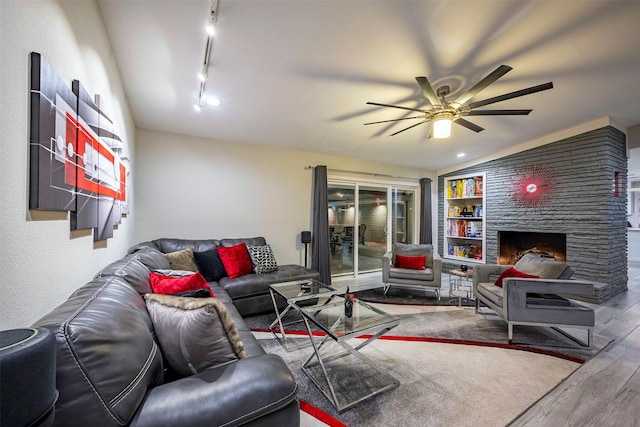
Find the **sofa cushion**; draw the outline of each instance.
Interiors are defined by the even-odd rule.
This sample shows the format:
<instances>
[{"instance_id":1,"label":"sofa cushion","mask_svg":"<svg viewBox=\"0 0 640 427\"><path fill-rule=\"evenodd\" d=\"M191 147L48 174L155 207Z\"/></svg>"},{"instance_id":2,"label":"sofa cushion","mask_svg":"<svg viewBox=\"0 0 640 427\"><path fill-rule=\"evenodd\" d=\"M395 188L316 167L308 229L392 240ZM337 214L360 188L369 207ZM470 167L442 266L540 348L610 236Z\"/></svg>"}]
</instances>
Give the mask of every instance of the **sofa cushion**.
<instances>
[{"instance_id":1,"label":"sofa cushion","mask_svg":"<svg viewBox=\"0 0 640 427\"><path fill-rule=\"evenodd\" d=\"M270 245L267 244L262 246L247 245L247 247L253 267L253 271L257 274L269 273L277 270L278 266L274 255Z\"/></svg>"},{"instance_id":2,"label":"sofa cushion","mask_svg":"<svg viewBox=\"0 0 640 427\"><path fill-rule=\"evenodd\" d=\"M147 247L143 247L133 253L138 260L148 268L151 270L160 269L170 269L170 264L164 254L156 248Z\"/></svg>"},{"instance_id":3,"label":"sofa cushion","mask_svg":"<svg viewBox=\"0 0 640 427\"><path fill-rule=\"evenodd\" d=\"M434 274L433 269L429 268L421 270L391 267L389 273L390 278L402 279L417 280L426 281L430 281L434 279Z\"/></svg>"},{"instance_id":4,"label":"sofa cushion","mask_svg":"<svg viewBox=\"0 0 640 427\"><path fill-rule=\"evenodd\" d=\"M567 263L547 258L540 257L530 253L523 256L514 266L514 268L521 272L538 276L544 279L568 279L573 275L574 271Z\"/></svg>"},{"instance_id":5,"label":"sofa cushion","mask_svg":"<svg viewBox=\"0 0 640 427\"><path fill-rule=\"evenodd\" d=\"M395 259L395 263L394 267L403 269L424 270L425 268L426 256L407 256L399 254L396 254Z\"/></svg>"},{"instance_id":6,"label":"sofa cushion","mask_svg":"<svg viewBox=\"0 0 640 427\"><path fill-rule=\"evenodd\" d=\"M217 248L214 248L210 250L201 252L194 252L194 257L199 270L207 281L218 281L227 275L221 260L219 256Z\"/></svg>"},{"instance_id":7,"label":"sofa cushion","mask_svg":"<svg viewBox=\"0 0 640 427\"><path fill-rule=\"evenodd\" d=\"M162 383L164 378L161 353L154 339L152 324L143 299L121 276L110 276L95 279L77 290L66 301L35 323L35 327L43 327L52 331L56 338L56 387L59 393L55 414L56 425L73 426L128 425L137 409L143 401L149 388Z\"/></svg>"},{"instance_id":8,"label":"sofa cushion","mask_svg":"<svg viewBox=\"0 0 640 427\"><path fill-rule=\"evenodd\" d=\"M146 294L145 298L159 344L166 359L171 368L181 375L185 376L197 373L214 366L246 357L243 344L231 317L223 303L213 298L188 298L156 294Z\"/></svg>"},{"instance_id":9,"label":"sofa cushion","mask_svg":"<svg viewBox=\"0 0 640 427\"><path fill-rule=\"evenodd\" d=\"M171 238L163 238L152 241L163 253L169 253L178 251L183 249L192 248L196 252L208 251L216 247L221 243L216 239L201 239L195 240Z\"/></svg>"},{"instance_id":10,"label":"sofa cushion","mask_svg":"<svg viewBox=\"0 0 640 427\"><path fill-rule=\"evenodd\" d=\"M269 285L275 283L297 280L308 279L318 279L320 274L316 271L299 265L291 264L289 265L281 265L276 271L259 275L252 273L232 279L228 277L222 278L218 283L228 294L234 300L241 298L256 296L265 296L269 298Z\"/></svg>"},{"instance_id":11,"label":"sofa cushion","mask_svg":"<svg viewBox=\"0 0 640 427\"><path fill-rule=\"evenodd\" d=\"M174 294L206 288L209 292L211 297L215 296L202 275L198 272L185 276L173 276L150 272L149 275L152 288L154 293L161 294Z\"/></svg>"},{"instance_id":12,"label":"sofa cushion","mask_svg":"<svg viewBox=\"0 0 640 427\"><path fill-rule=\"evenodd\" d=\"M251 273L253 270L253 266L245 243L240 243L240 244L228 247L218 247L218 253L223 264L228 277L232 279Z\"/></svg>"},{"instance_id":13,"label":"sofa cushion","mask_svg":"<svg viewBox=\"0 0 640 427\"><path fill-rule=\"evenodd\" d=\"M220 245L226 247L235 246L241 243L245 243L247 245L262 246L267 244L265 237L254 237L252 238L226 238L220 240Z\"/></svg>"},{"instance_id":14,"label":"sofa cushion","mask_svg":"<svg viewBox=\"0 0 640 427\"><path fill-rule=\"evenodd\" d=\"M395 255L413 256L426 256L426 268L433 268L433 246L430 244L414 244L394 243L393 248L394 259L393 260L393 265L396 265Z\"/></svg>"},{"instance_id":15,"label":"sofa cushion","mask_svg":"<svg viewBox=\"0 0 640 427\"><path fill-rule=\"evenodd\" d=\"M501 274L495 283L496 286L501 287L503 286L503 279L508 277L525 278L540 278L536 275L529 274L519 271L513 267L511 267L501 273Z\"/></svg>"},{"instance_id":16,"label":"sofa cushion","mask_svg":"<svg viewBox=\"0 0 640 427\"><path fill-rule=\"evenodd\" d=\"M503 299L504 289L495 285L494 283L479 283L477 286L476 291L484 296L499 307L503 307Z\"/></svg>"},{"instance_id":17,"label":"sofa cushion","mask_svg":"<svg viewBox=\"0 0 640 427\"><path fill-rule=\"evenodd\" d=\"M122 278L127 282L140 294L151 292L151 287L149 279L149 269L143 264L139 260L137 256L134 254L132 255L128 255L123 258L113 262L101 270L96 276L96 278L103 277L117 276Z\"/></svg>"},{"instance_id":18,"label":"sofa cushion","mask_svg":"<svg viewBox=\"0 0 640 427\"><path fill-rule=\"evenodd\" d=\"M198 271L198 267L195 261L194 256L194 250L191 248L187 248L185 249L164 254L169 262L171 269L178 270Z\"/></svg>"}]
</instances>

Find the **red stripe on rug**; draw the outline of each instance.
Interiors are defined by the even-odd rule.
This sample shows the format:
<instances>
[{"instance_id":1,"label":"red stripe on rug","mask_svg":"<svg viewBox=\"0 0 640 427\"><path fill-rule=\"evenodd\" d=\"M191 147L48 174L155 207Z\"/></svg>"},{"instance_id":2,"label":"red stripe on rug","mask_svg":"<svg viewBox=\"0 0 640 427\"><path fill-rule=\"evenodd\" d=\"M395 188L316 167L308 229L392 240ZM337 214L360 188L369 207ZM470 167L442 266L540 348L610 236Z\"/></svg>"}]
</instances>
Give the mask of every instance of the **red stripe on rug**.
<instances>
[{"instance_id":1,"label":"red stripe on rug","mask_svg":"<svg viewBox=\"0 0 640 427\"><path fill-rule=\"evenodd\" d=\"M412 341L423 342L433 342L451 344L471 345L524 351L551 356L570 361L581 364L585 363L585 360L553 351L527 346L512 344L488 342L441 338L415 337L395 336L385 335L377 338L383 340ZM369 339L372 335L363 335L357 338Z\"/></svg>"},{"instance_id":2,"label":"red stripe on rug","mask_svg":"<svg viewBox=\"0 0 640 427\"><path fill-rule=\"evenodd\" d=\"M377 339L386 340L421 342L432 342L450 344L470 345L508 349L524 351L551 356L581 364L585 363L585 360L558 352L527 346L512 344L489 342L466 340L441 338L383 335ZM301 335L308 336L307 331L291 330L285 330L286 335ZM252 331L257 332L272 332L269 329L253 328ZM314 331L312 336L324 337L326 334L322 332ZM372 334L367 334L356 337L363 339L371 338Z\"/></svg>"},{"instance_id":3,"label":"red stripe on rug","mask_svg":"<svg viewBox=\"0 0 640 427\"><path fill-rule=\"evenodd\" d=\"M326 424L330 427L347 427L347 426L327 413L303 400L299 400L300 410L301 410L322 422Z\"/></svg>"}]
</instances>

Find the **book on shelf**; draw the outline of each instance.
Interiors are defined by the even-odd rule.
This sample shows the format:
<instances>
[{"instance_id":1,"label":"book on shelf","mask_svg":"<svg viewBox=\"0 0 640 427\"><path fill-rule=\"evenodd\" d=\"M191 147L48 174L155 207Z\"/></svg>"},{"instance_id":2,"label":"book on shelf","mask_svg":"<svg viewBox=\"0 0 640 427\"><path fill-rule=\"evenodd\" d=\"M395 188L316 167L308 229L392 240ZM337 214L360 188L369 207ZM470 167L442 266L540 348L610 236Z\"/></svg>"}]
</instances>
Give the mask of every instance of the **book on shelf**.
<instances>
[{"instance_id":1,"label":"book on shelf","mask_svg":"<svg viewBox=\"0 0 640 427\"><path fill-rule=\"evenodd\" d=\"M446 188L446 197L449 199L458 198L479 197L483 195L483 178L479 176L473 177L448 181L448 184Z\"/></svg>"},{"instance_id":2,"label":"book on shelf","mask_svg":"<svg viewBox=\"0 0 640 427\"><path fill-rule=\"evenodd\" d=\"M474 191L476 196L482 196L483 194L483 181L482 177L479 176L474 178Z\"/></svg>"}]
</instances>

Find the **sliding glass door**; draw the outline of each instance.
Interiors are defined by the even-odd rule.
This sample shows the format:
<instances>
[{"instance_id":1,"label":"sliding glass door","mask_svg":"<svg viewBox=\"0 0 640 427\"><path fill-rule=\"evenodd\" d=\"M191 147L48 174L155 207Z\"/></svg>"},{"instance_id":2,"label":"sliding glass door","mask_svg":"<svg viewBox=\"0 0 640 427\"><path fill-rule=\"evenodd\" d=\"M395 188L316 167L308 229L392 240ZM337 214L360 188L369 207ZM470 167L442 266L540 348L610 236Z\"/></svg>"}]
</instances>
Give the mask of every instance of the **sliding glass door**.
<instances>
[{"instance_id":1,"label":"sliding glass door","mask_svg":"<svg viewBox=\"0 0 640 427\"><path fill-rule=\"evenodd\" d=\"M341 275L354 273L354 250L352 242L348 242L346 233L350 230L353 231L356 216L355 199L356 193L355 188L355 184L336 184L328 183L328 217L330 245L331 275Z\"/></svg>"},{"instance_id":2,"label":"sliding glass door","mask_svg":"<svg viewBox=\"0 0 640 427\"><path fill-rule=\"evenodd\" d=\"M384 185L362 182L346 182L328 181L328 206L331 270L331 275L354 275L381 270L382 256L396 242L413 243L416 226L416 188L401 188L391 185Z\"/></svg>"},{"instance_id":3,"label":"sliding glass door","mask_svg":"<svg viewBox=\"0 0 640 427\"><path fill-rule=\"evenodd\" d=\"M382 255L387 251L388 209L387 197L388 193L388 188L384 187L370 186L358 186L359 203L358 201L358 216L359 220L356 226L358 231L357 236L357 250L358 256L357 271L360 273L381 270L381 263Z\"/></svg>"}]
</instances>

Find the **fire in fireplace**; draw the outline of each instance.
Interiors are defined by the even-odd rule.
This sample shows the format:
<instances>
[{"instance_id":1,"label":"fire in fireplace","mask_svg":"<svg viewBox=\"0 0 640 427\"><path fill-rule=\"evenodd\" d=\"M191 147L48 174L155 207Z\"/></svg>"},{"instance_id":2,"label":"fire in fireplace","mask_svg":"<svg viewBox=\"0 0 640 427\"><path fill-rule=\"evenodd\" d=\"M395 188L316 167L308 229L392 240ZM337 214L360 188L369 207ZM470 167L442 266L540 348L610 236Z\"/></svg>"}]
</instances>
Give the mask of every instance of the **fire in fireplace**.
<instances>
[{"instance_id":1,"label":"fire in fireplace","mask_svg":"<svg viewBox=\"0 0 640 427\"><path fill-rule=\"evenodd\" d=\"M497 263L504 265L513 265L523 256L528 253L533 253L539 256L551 258L561 261L566 261L566 234L560 233L532 232L502 231L498 231L498 258Z\"/></svg>"}]
</instances>

